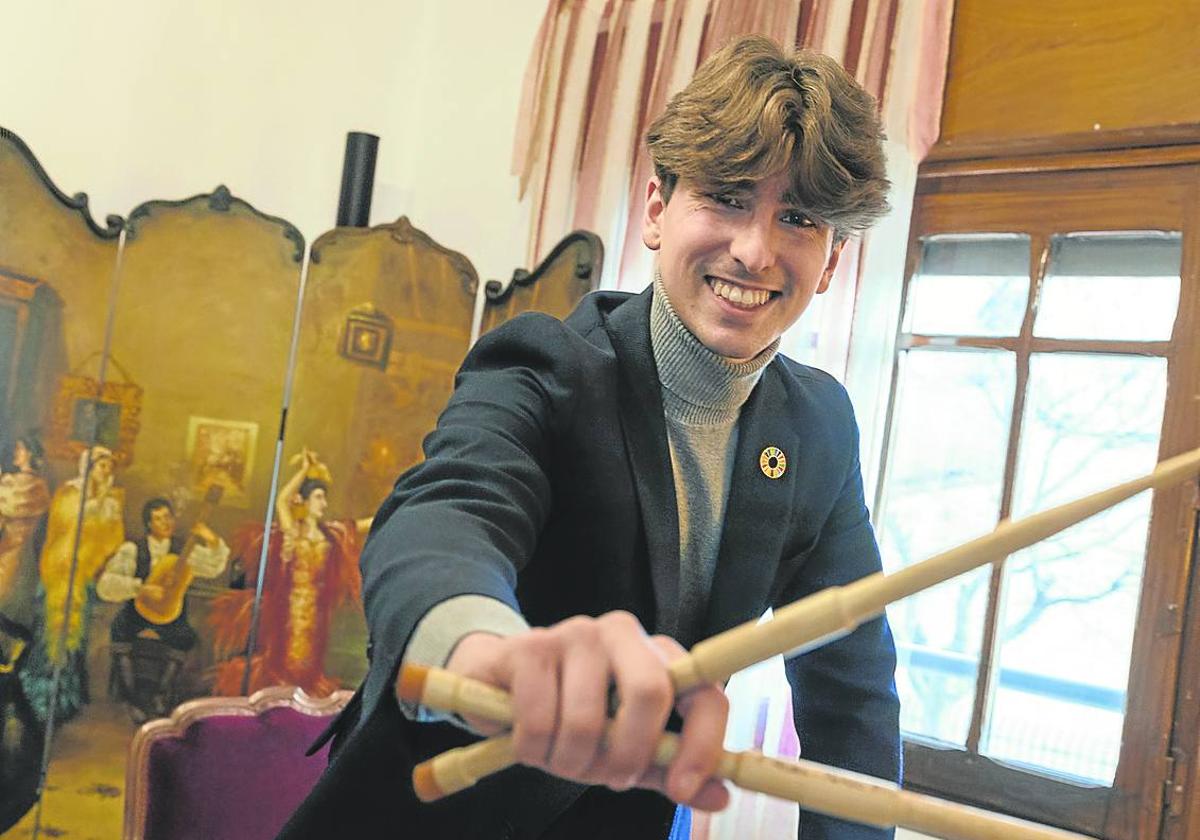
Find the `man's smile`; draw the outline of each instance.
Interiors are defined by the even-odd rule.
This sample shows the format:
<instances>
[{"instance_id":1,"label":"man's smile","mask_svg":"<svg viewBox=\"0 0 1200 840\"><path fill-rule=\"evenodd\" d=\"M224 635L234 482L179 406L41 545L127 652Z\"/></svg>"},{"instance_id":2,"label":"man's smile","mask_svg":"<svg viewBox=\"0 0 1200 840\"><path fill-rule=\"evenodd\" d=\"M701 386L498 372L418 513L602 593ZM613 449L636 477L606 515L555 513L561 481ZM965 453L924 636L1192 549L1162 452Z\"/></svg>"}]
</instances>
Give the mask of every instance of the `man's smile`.
<instances>
[{"instance_id":1,"label":"man's smile","mask_svg":"<svg viewBox=\"0 0 1200 840\"><path fill-rule=\"evenodd\" d=\"M755 310L766 304L780 293L765 289L758 289L740 285L726 279L709 276L705 276L705 280L715 295L736 308L747 310Z\"/></svg>"}]
</instances>

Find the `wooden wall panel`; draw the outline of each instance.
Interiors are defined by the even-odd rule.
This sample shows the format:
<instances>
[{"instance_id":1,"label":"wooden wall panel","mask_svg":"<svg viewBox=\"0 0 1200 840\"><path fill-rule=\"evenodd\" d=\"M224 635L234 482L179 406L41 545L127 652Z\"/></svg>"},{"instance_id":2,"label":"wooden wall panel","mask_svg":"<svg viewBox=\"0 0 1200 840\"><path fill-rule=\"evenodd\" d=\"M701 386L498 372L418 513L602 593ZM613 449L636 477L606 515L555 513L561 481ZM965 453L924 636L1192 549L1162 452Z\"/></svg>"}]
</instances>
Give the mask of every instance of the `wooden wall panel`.
<instances>
[{"instance_id":1,"label":"wooden wall panel","mask_svg":"<svg viewBox=\"0 0 1200 840\"><path fill-rule=\"evenodd\" d=\"M1093 0L957 0L955 14L941 138L935 157L975 155L1036 138L1066 139L1074 148L1145 143L1144 133L1178 137L1200 136L1200 73L1200 0L1144 0L1132 3L1098 3Z\"/></svg>"}]
</instances>

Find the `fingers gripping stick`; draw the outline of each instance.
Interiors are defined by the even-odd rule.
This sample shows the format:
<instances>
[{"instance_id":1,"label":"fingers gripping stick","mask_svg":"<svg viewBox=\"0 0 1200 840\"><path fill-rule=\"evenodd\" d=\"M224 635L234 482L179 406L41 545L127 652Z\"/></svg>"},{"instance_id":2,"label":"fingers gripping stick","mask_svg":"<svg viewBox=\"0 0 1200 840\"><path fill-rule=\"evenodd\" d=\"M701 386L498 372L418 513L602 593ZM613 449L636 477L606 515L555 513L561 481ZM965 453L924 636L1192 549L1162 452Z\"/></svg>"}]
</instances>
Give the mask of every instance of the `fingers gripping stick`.
<instances>
[{"instance_id":1,"label":"fingers gripping stick","mask_svg":"<svg viewBox=\"0 0 1200 840\"><path fill-rule=\"evenodd\" d=\"M716 774L744 788L796 802L808 810L881 826L900 826L950 840L1083 840L1084 836L902 790L878 779L805 761L791 762L767 757L757 753L724 751ZM438 669L409 665L402 670L398 690L403 699L455 713L486 717L501 723L511 722L511 706L505 693L485 684ZM453 749L415 767L413 774L414 789L421 801L431 802L474 785L479 779L514 763L512 735L502 735L470 746ZM653 763L666 768L675 757L679 743L678 736L664 732L657 745Z\"/></svg>"}]
</instances>

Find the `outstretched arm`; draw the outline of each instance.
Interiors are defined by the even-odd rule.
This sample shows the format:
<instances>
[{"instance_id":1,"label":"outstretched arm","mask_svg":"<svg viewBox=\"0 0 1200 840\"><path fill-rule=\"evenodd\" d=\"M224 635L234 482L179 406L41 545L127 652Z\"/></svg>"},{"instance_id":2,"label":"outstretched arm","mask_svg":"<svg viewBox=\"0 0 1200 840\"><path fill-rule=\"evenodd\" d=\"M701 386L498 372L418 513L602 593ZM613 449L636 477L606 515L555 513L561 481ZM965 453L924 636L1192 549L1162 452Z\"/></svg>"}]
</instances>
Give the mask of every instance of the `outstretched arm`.
<instances>
[{"instance_id":1,"label":"outstretched arm","mask_svg":"<svg viewBox=\"0 0 1200 840\"><path fill-rule=\"evenodd\" d=\"M413 643L414 628L438 607L462 596L482 596L519 613L515 591L517 574L533 557L554 503L551 475L559 445L571 424L575 396L588 386L573 353L573 337L561 324L543 316L521 316L478 342L459 374L454 395L425 444L426 459L402 477L381 510L363 555L364 600L373 643L372 671L362 697L365 718L381 703L396 702L393 687L399 662ZM552 625L501 635L463 621L445 667L511 691L515 701L514 731L518 756L525 763L565 777L621 789L637 784L668 792L672 798L709 809L723 807L726 795L720 784L707 781L719 756L727 705L719 687L708 685L684 698L675 699L666 665L680 650L668 639L649 636L632 614L611 611L601 616L576 616ZM674 704L684 714L684 747L667 774L650 769L653 747ZM615 683L619 700L612 739L602 741L610 685Z\"/></svg>"}]
</instances>

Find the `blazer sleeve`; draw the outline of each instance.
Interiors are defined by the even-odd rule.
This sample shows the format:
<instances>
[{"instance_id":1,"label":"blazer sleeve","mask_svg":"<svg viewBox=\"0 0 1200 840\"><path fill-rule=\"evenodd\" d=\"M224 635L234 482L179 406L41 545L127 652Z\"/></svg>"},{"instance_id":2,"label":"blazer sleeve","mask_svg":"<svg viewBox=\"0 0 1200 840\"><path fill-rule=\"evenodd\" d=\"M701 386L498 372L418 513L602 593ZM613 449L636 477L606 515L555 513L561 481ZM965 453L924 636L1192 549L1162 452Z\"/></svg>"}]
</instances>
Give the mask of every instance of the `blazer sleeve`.
<instances>
[{"instance_id":1,"label":"blazer sleeve","mask_svg":"<svg viewBox=\"0 0 1200 840\"><path fill-rule=\"evenodd\" d=\"M516 575L532 555L552 504L548 468L555 435L571 408L575 364L571 356L573 335L557 320L543 315L522 315L480 339L457 374L454 391L433 432L424 441L425 460L402 475L377 514L362 555L363 598L370 638L370 665L363 697L364 720L390 690L403 652L417 623L435 605L462 594L494 598L520 612L515 595Z\"/></svg>"},{"instance_id":2,"label":"blazer sleeve","mask_svg":"<svg viewBox=\"0 0 1200 840\"><path fill-rule=\"evenodd\" d=\"M785 668L792 691L795 724L803 758L897 782L900 778L899 704L894 682L895 648L886 616L865 623L838 640L786 661ZM864 501L856 427L846 399L849 416L849 466L838 495L814 545L777 605L788 603L831 586L846 584L881 570L881 559ZM894 830L843 821L815 813L801 812L800 840L883 840L894 836Z\"/></svg>"}]
</instances>

